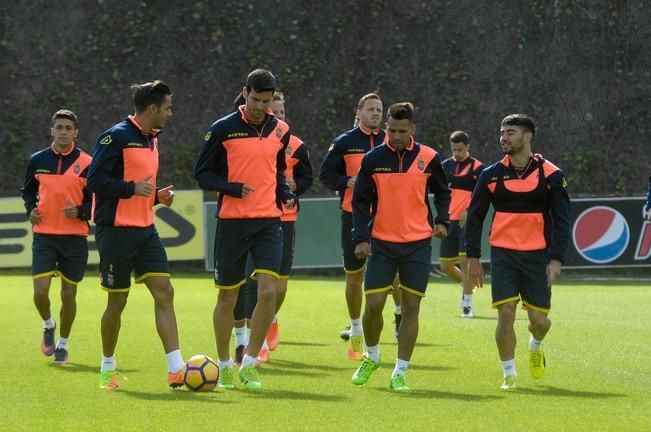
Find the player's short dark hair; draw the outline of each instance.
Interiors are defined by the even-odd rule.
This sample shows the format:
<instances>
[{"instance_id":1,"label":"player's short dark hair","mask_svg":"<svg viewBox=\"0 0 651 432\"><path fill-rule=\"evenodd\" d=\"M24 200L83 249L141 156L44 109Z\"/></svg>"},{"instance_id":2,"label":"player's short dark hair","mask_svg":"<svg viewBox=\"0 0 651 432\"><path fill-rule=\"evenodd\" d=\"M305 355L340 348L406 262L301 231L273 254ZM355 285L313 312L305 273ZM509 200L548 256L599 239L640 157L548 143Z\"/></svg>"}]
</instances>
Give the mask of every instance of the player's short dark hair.
<instances>
[{"instance_id":1,"label":"player's short dark hair","mask_svg":"<svg viewBox=\"0 0 651 432\"><path fill-rule=\"evenodd\" d=\"M54 125L55 121L60 118L69 120L73 122L76 130L77 128L78 130L78 117L73 111L65 109L61 109L61 110L56 111L53 115L51 119L52 125Z\"/></svg>"},{"instance_id":2,"label":"player's short dark hair","mask_svg":"<svg viewBox=\"0 0 651 432\"><path fill-rule=\"evenodd\" d=\"M358 102L357 109L360 110L362 109L366 101L372 99L380 101L380 103L382 102L380 97L378 94L374 93L368 93L360 98Z\"/></svg>"},{"instance_id":3,"label":"player's short dark hair","mask_svg":"<svg viewBox=\"0 0 651 432\"><path fill-rule=\"evenodd\" d=\"M408 102L399 102L391 105L388 110L387 115L387 119L392 118L396 120L402 120L406 119L413 123L414 113L414 107L412 103Z\"/></svg>"},{"instance_id":4,"label":"player's short dark hair","mask_svg":"<svg viewBox=\"0 0 651 432\"><path fill-rule=\"evenodd\" d=\"M167 84L159 80L154 81L141 84L134 84L129 88L132 90L133 102L136 112L143 112L148 106L153 104L159 107L164 101L167 96L171 96L172 94L171 90Z\"/></svg>"},{"instance_id":5,"label":"player's short dark hair","mask_svg":"<svg viewBox=\"0 0 651 432\"><path fill-rule=\"evenodd\" d=\"M470 137L469 136L465 131L459 131L461 130L457 131L454 131L450 136L449 140L453 143L462 143L468 146Z\"/></svg>"},{"instance_id":6,"label":"player's short dark hair","mask_svg":"<svg viewBox=\"0 0 651 432\"><path fill-rule=\"evenodd\" d=\"M501 122L501 126L518 126L523 128L531 132L533 137L535 135L536 127L534 121L530 117L525 114L518 113L516 114L511 114L505 117Z\"/></svg>"},{"instance_id":7,"label":"player's short dark hair","mask_svg":"<svg viewBox=\"0 0 651 432\"><path fill-rule=\"evenodd\" d=\"M245 86L248 92L252 91L260 92L271 91L275 91L276 83L276 79L272 72L268 70L264 69L257 69L249 73L247 77Z\"/></svg>"}]
</instances>

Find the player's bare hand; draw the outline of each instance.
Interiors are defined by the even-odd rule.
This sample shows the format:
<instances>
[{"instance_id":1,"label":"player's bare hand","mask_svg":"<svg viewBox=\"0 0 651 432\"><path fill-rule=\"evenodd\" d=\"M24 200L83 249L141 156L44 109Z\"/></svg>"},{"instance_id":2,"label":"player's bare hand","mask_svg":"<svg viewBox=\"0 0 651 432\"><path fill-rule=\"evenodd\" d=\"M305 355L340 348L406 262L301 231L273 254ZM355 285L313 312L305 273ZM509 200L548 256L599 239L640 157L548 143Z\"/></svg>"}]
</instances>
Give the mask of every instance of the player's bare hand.
<instances>
[{"instance_id":1,"label":"player's bare hand","mask_svg":"<svg viewBox=\"0 0 651 432\"><path fill-rule=\"evenodd\" d=\"M547 266L546 270L548 286L552 287L551 286L556 278L558 277L561 271L561 262L557 260L552 259Z\"/></svg>"},{"instance_id":2,"label":"player's bare hand","mask_svg":"<svg viewBox=\"0 0 651 432\"><path fill-rule=\"evenodd\" d=\"M356 245L354 252L355 256L359 259L364 259L371 255L370 244L367 242L361 242Z\"/></svg>"},{"instance_id":3,"label":"player's bare hand","mask_svg":"<svg viewBox=\"0 0 651 432\"><path fill-rule=\"evenodd\" d=\"M347 182L347 187L350 188L354 188L354 186L356 182L356 176L353 176L349 178Z\"/></svg>"},{"instance_id":4,"label":"player's bare hand","mask_svg":"<svg viewBox=\"0 0 651 432\"><path fill-rule=\"evenodd\" d=\"M292 177L286 177L286 181L289 188L292 192L295 192L296 190L296 183Z\"/></svg>"},{"instance_id":5,"label":"player's bare hand","mask_svg":"<svg viewBox=\"0 0 651 432\"><path fill-rule=\"evenodd\" d=\"M169 207L172 205L174 198L174 185L170 185L157 191L157 197L159 202L164 205Z\"/></svg>"},{"instance_id":6,"label":"player's bare hand","mask_svg":"<svg viewBox=\"0 0 651 432\"><path fill-rule=\"evenodd\" d=\"M67 198L65 201L65 205L66 206L61 209L63 212L66 218L71 219L76 219L78 216L78 210L76 206L70 201Z\"/></svg>"},{"instance_id":7,"label":"player's bare hand","mask_svg":"<svg viewBox=\"0 0 651 432\"><path fill-rule=\"evenodd\" d=\"M467 258L468 266L468 280L474 287L483 288L484 274L483 268L480 262L479 258L471 258Z\"/></svg>"},{"instance_id":8,"label":"player's bare hand","mask_svg":"<svg viewBox=\"0 0 651 432\"><path fill-rule=\"evenodd\" d=\"M293 209L295 205L295 200L293 199L289 199L285 201L284 200L284 204L287 209Z\"/></svg>"},{"instance_id":9,"label":"player's bare hand","mask_svg":"<svg viewBox=\"0 0 651 432\"><path fill-rule=\"evenodd\" d=\"M29 218L30 224L35 225L41 222L42 218L42 216L38 208L34 208L30 213Z\"/></svg>"},{"instance_id":10,"label":"player's bare hand","mask_svg":"<svg viewBox=\"0 0 651 432\"><path fill-rule=\"evenodd\" d=\"M150 197L155 188L153 184L148 181L153 177L150 175L144 179L139 182L135 184L135 188L134 193L136 195Z\"/></svg>"},{"instance_id":11,"label":"player's bare hand","mask_svg":"<svg viewBox=\"0 0 651 432\"><path fill-rule=\"evenodd\" d=\"M253 192L255 192L254 188L249 185L243 183L241 193L241 198L245 198L250 194Z\"/></svg>"},{"instance_id":12,"label":"player's bare hand","mask_svg":"<svg viewBox=\"0 0 651 432\"><path fill-rule=\"evenodd\" d=\"M447 226L443 224L436 224L435 228L435 232L434 235L436 238L443 239L447 236L448 232L447 230Z\"/></svg>"}]
</instances>

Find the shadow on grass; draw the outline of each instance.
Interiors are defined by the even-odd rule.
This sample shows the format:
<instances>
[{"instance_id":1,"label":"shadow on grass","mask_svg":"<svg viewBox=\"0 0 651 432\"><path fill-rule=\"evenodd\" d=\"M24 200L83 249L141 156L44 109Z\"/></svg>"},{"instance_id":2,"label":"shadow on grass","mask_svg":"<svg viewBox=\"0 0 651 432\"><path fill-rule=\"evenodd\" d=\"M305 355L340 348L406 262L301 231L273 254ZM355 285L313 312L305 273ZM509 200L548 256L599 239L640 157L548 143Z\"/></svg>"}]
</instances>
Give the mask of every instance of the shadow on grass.
<instances>
[{"instance_id":1,"label":"shadow on grass","mask_svg":"<svg viewBox=\"0 0 651 432\"><path fill-rule=\"evenodd\" d=\"M66 372L85 373L91 373L99 375L100 369L99 365L91 365L69 362L68 363L61 365L50 363L49 367L57 370L61 370ZM118 372L123 373L126 375L133 372L139 372L139 369L126 369L118 368Z\"/></svg>"},{"instance_id":2,"label":"shadow on grass","mask_svg":"<svg viewBox=\"0 0 651 432\"><path fill-rule=\"evenodd\" d=\"M137 399L153 401L165 401L174 403L181 401L187 401L191 402L231 404L235 403L234 401L221 399L220 391L206 392L196 392L180 390L155 392L144 392L119 389L117 393L126 395Z\"/></svg>"},{"instance_id":3,"label":"shadow on grass","mask_svg":"<svg viewBox=\"0 0 651 432\"><path fill-rule=\"evenodd\" d=\"M431 371L449 371L458 369L460 368L445 366L422 365L418 364L410 364L409 367L410 370ZM381 366L383 369L392 370L396 364L388 362L381 362ZM353 365L353 370L355 368Z\"/></svg>"},{"instance_id":4,"label":"shadow on grass","mask_svg":"<svg viewBox=\"0 0 651 432\"><path fill-rule=\"evenodd\" d=\"M255 393L253 392L247 392L247 395L254 397L260 397L273 400L275 399L296 400L307 400L323 402L339 402L348 400L348 398L341 396L316 393L298 392L286 390L270 390L264 389L263 391Z\"/></svg>"},{"instance_id":5,"label":"shadow on grass","mask_svg":"<svg viewBox=\"0 0 651 432\"><path fill-rule=\"evenodd\" d=\"M528 388L518 387L511 390L512 392L536 396L568 397L579 398L602 399L621 397L627 397L627 394L617 393L594 392L575 390L564 388L560 388L552 386L537 386Z\"/></svg>"},{"instance_id":6,"label":"shadow on grass","mask_svg":"<svg viewBox=\"0 0 651 432\"><path fill-rule=\"evenodd\" d=\"M281 345L296 346L316 346L314 347L328 346L328 344L322 343L305 342L289 341L285 341L283 340L281 344Z\"/></svg>"},{"instance_id":7,"label":"shadow on grass","mask_svg":"<svg viewBox=\"0 0 651 432\"><path fill-rule=\"evenodd\" d=\"M506 398L504 396L488 395L482 395L462 393L457 393L445 391L429 390L411 390L407 392L396 392L386 388L382 388L377 390L379 391L389 393L393 396L408 398L429 399L451 399L464 401L481 402L489 402Z\"/></svg>"},{"instance_id":8,"label":"shadow on grass","mask_svg":"<svg viewBox=\"0 0 651 432\"><path fill-rule=\"evenodd\" d=\"M338 366L328 365L313 363L304 363L286 360L272 360L270 365L293 370L310 369L314 369L326 371L338 371L351 369L348 367L342 367ZM355 363L351 361L351 365L355 365Z\"/></svg>"}]
</instances>

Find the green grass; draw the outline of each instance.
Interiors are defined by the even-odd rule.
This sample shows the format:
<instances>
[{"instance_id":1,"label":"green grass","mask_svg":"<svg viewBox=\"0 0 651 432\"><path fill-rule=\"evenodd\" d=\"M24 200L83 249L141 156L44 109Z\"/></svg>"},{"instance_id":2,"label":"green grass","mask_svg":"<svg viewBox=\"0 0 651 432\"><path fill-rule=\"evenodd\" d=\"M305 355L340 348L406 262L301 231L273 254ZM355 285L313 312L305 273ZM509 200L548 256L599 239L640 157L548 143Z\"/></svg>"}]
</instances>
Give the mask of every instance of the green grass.
<instances>
[{"instance_id":1,"label":"green grass","mask_svg":"<svg viewBox=\"0 0 651 432\"><path fill-rule=\"evenodd\" d=\"M165 381L166 370L162 347L155 332L152 300L143 285L134 285L125 311L116 356L119 368L127 377L116 394L97 389L100 357L99 321L106 297L91 274L79 288L77 318L70 341L71 356L69 365L55 368L39 351L40 321L32 303L31 279L26 275L2 276L0 335L0 389L4 411L1 430L56 430L168 431L204 430L229 431L364 430L427 431L438 430L651 430L651 349L650 286L632 282L564 282L555 286L551 319L555 322L546 340L547 372L543 380L535 381L528 375L526 315L519 310L516 328L519 340L516 357L520 388L508 394L500 390L501 372L493 339L496 312L490 308L489 286L475 295L476 318L470 320L458 318L459 288L448 283L432 282L421 310L421 331L408 373L409 394L393 394L387 390L396 350L391 334L391 308L387 307L382 346L382 367L365 387L357 388L349 382L356 365L345 358L345 345L336 335L346 322L342 280L293 278L285 306L280 315L281 344L261 371L265 388L259 395L240 390L193 393L185 390L169 391ZM216 295L209 276L175 277L176 307L184 358L200 352L216 357L211 317ZM51 293L54 312L58 315L58 280Z\"/></svg>"}]
</instances>

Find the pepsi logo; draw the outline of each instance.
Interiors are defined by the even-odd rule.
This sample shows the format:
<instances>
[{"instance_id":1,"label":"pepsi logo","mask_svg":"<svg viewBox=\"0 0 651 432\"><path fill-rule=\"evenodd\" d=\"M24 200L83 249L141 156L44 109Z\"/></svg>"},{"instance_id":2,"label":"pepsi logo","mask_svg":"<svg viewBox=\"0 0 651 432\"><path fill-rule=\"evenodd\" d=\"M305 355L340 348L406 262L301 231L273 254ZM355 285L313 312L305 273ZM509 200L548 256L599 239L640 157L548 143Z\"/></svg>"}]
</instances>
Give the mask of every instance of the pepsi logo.
<instances>
[{"instance_id":1,"label":"pepsi logo","mask_svg":"<svg viewBox=\"0 0 651 432\"><path fill-rule=\"evenodd\" d=\"M624 216L614 208L603 206L596 206L587 209L580 214L574 224L572 234L574 244L577 251L584 259L593 263L601 264L608 263L615 260L621 256L627 248L630 238L630 228Z\"/></svg>"}]
</instances>

